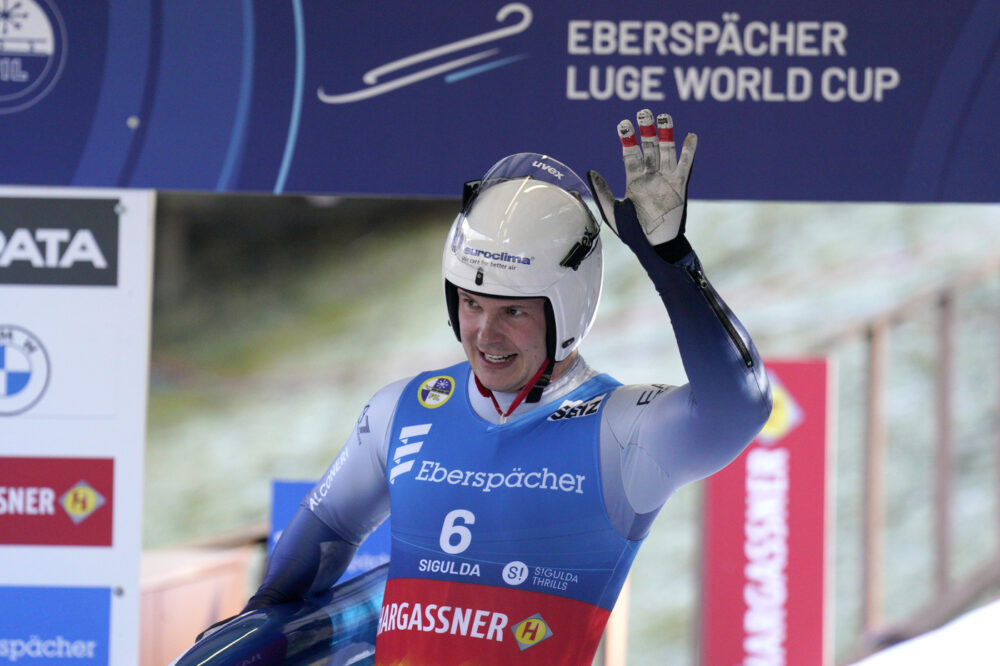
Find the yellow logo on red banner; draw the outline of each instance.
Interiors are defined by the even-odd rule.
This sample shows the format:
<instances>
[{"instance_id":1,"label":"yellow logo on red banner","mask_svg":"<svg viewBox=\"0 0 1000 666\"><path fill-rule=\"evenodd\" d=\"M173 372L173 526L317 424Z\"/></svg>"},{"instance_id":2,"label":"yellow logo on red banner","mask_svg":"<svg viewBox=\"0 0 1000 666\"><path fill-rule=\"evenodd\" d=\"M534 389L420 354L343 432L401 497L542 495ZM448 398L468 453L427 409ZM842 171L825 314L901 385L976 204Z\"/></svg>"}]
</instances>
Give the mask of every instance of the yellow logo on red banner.
<instances>
[{"instance_id":1,"label":"yellow logo on red banner","mask_svg":"<svg viewBox=\"0 0 1000 666\"><path fill-rule=\"evenodd\" d=\"M763 443L770 444L783 438L803 421L803 411L791 394L778 380L773 371L769 371L769 378L772 386L773 404L771 413L766 423L756 438Z\"/></svg>"},{"instance_id":2,"label":"yellow logo on red banner","mask_svg":"<svg viewBox=\"0 0 1000 666\"><path fill-rule=\"evenodd\" d=\"M540 614L536 614L524 620L523 620L512 627L512 631L520 649L522 651L537 644L553 635L549 627Z\"/></svg>"},{"instance_id":3,"label":"yellow logo on red banner","mask_svg":"<svg viewBox=\"0 0 1000 666\"><path fill-rule=\"evenodd\" d=\"M85 481L81 480L63 494L60 498L60 504L74 523L78 524L87 518L105 503L105 498Z\"/></svg>"}]
</instances>

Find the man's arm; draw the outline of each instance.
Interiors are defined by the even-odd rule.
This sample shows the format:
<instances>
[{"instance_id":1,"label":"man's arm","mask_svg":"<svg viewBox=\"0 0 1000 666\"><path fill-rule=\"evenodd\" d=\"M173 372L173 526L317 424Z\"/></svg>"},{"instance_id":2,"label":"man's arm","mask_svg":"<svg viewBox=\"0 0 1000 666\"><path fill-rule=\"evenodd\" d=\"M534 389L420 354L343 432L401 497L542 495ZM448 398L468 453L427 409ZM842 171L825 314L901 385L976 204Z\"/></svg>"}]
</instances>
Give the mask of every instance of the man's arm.
<instances>
[{"instance_id":1,"label":"man's arm","mask_svg":"<svg viewBox=\"0 0 1000 666\"><path fill-rule=\"evenodd\" d=\"M639 113L642 151L628 120L619 125L628 183L625 200L616 201L603 178L591 171L589 176L607 223L634 252L656 288L670 316L689 384L669 390L652 387L621 388L608 403L606 420L614 440L620 445L621 477L633 517L619 522L632 539L644 535L653 517L672 492L685 483L705 477L730 463L748 444L764 424L771 409L770 387L758 353L745 329L708 282L698 258L685 237L687 188L697 142L693 134L686 138L680 160L676 159L671 118L661 115L654 130L652 114L648 110ZM619 513L627 517L629 508Z\"/></svg>"},{"instance_id":2,"label":"man's arm","mask_svg":"<svg viewBox=\"0 0 1000 666\"><path fill-rule=\"evenodd\" d=\"M269 559L263 582L244 607L242 612L282 603L294 601L329 588L341 577L357 550L357 545L347 541L324 523L307 508L301 506L284 530Z\"/></svg>"},{"instance_id":3,"label":"man's arm","mask_svg":"<svg viewBox=\"0 0 1000 666\"><path fill-rule=\"evenodd\" d=\"M670 317L689 383L679 387L649 386L625 386L613 393L605 409L602 436L606 474L605 483L616 477L623 483L619 489L605 488L608 506L620 531L633 540L644 537L663 503L681 486L705 477L723 468L739 455L763 426L771 409L771 392L758 352L743 327L721 299L708 284L690 277L698 259L692 251L682 261L665 266L655 281ZM623 493L628 504L614 501L614 496Z\"/></svg>"},{"instance_id":4,"label":"man's arm","mask_svg":"<svg viewBox=\"0 0 1000 666\"><path fill-rule=\"evenodd\" d=\"M408 380L400 380L380 390L364 409L341 452L318 483L304 498L296 514L282 533L269 560L263 582L243 611L295 600L327 589L337 581L349 564L361 542L384 521L389 512L389 497L385 477L385 463L390 425L398 397Z\"/></svg>"}]
</instances>

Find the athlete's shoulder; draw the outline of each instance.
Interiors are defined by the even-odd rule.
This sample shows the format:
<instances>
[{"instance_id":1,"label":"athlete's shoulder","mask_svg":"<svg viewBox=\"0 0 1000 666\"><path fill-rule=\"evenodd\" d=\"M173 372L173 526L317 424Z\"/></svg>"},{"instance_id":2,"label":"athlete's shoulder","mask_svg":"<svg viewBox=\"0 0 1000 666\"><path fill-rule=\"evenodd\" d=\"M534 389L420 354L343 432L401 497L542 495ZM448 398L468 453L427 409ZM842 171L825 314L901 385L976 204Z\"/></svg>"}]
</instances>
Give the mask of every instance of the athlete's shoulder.
<instances>
[{"instance_id":1,"label":"athlete's shoulder","mask_svg":"<svg viewBox=\"0 0 1000 666\"><path fill-rule=\"evenodd\" d=\"M451 366L422 372L404 382L397 395L396 414L407 413L413 410L436 409L445 405L454 396L465 392L469 375L468 362Z\"/></svg>"},{"instance_id":2,"label":"athlete's shoulder","mask_svg":"<svg viewBox=\"0 0 1000 666\"><path fill-rule=\"evenodd\" d=\"M610 428L616 439L620 442L625 442L630 438L630 434L644 415L650 411L659 411L665 398L677 391L679 387L665 384L657 383L653 384L632 384L618 386L607 399L607 403L603 412L604 421Z\"/></svg>"},{"instance_id":3,"label":"athlete's shoulder","mask_svg":"<svg viewBox=\"0 0 1000 666\"><path fill-rule=\"evenodd\" d=\"M400 398L408 384L412 381L414 377L406 377L386 385L376 391L362 409L354 428L352 438L359 445L366 448L381 459L384 463L389 437L389 430Z\"/></svg>"},{"instance_id":4,"label":"athlete's shoulder","mask_svg":"<svg viewBox=\"0 0 1000 666\"><path fill-rule=\"evenodd\" d=\"M614 401L632 405L637 408L645 407L652 404L662 396L676 389L678 387L665 384L657 383L652 384L635 384L621 385L616 388L610 398Z\"/></svg>"},{"instance_id":5,"label":"athlete's shoulder","mask_svg":"<svg viewBox=\"0 0 1000 666\"><path fill-rule=\"evenodd\" d=\"M468 361L463 361L450 366L434 369L426 370L410 378L411 382L418 381L421 386L429 386L434 385L436 381L440 386L445 387L450 385L453 388L461 384L462 380L467 378L469 370L469 365Z\"/></svg>"},{"instance_id":6,"label":"athlete's shoulder","mask_svg":"<svg viewBox=\"0 0 1000 666\"><path fill-rule=\"evenodd\" d=\"M365 409L369 415L378 417L388 429L393 417L405 400L409 399L425 406L433 406L463 389L468 366L467 361L448 367L424 371L414 375L400 379L384 386L374 394Z\"/></svg>"},{"instance_id":7,"label":"athlete's shoulder","mask_svg":"<svg viewBox=\"0 0 1000 666\"><path fill-rule=\"evenodd\" d=\"M376 405L381 408L387 406L394 409L396 403L408 384L414 380L415 376L410 376L399 379L381 387L370 399L368 405L369 408Z\"/></svg>"}]
</instances>

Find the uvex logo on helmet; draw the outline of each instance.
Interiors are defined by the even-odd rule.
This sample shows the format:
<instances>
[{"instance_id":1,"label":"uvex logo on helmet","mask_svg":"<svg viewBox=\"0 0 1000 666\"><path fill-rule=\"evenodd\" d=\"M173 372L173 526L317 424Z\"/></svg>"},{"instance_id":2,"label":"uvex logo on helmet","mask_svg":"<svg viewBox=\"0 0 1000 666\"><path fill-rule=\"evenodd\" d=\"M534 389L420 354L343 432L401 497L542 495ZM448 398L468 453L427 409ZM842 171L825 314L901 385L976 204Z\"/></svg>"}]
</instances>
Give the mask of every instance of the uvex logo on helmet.
<instances>
[{"instance_id":1,"label":"uvex logo on helmet","mask_svg":"<svg viewBox=\"0 0 1000 666\"><path fill-rule=\"evenodd\" d=\"M538 161L537 160L532 162L532 166L548 173L560 180L562 180L564 174L554 167L544 162Z\"/></svg>"}]
</instances>

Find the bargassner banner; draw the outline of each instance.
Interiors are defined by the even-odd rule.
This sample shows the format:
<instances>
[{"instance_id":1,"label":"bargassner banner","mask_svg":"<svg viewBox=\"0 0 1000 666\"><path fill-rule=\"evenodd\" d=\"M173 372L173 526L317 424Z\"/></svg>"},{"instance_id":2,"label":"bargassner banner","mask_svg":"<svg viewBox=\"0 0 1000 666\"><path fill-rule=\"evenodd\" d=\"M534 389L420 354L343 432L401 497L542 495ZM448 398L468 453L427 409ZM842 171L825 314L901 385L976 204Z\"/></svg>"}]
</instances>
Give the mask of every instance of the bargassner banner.
<instances>
[{"instance_id":1,"label":"bargassner banner","mask_svg":"<svg viewBox=\"0 0 1000 666\"><path fill-rule=\"evenodd\" d=\"M142 492L149 344L154 194L150 191L70 188L0 187L0 563L0 662L134 664L138 661Z\"/></svg>"},{"instance_id":2,"label":"bargassner banner","mask_svg":"<svg viewBox=\"0 0 1000 666\"><path fill-rule=\"evenodd\" d=\"M460 185L506 154L527 151L549 153L580 171L596 168L623 189L613 127L641 107L674 114L678 132L702 135L691 197L720 199L869 201L997 201L1000 197L1000 145L993 121L1000 113L1000 0L849 2L707 0L696 3L641 1L613 4L594 0L451 3L236 0L220 4L186 0L19 0L0 17L0 182L175 189L459 196Z\"/></svg>"},{"instance_id":3,"label":"bargassner banner","mask_svg":"<svg viewBox=\"0 0 1000 666\"><path fill-rule=\"evenodd\" d=\"M743 454L722 471L705 480L700 663L757 665L776 664L823 666L833 663L830 602L833 502L831 478L835 377L827 359L764 360L773 390L774 407L766 425Z\"/></svg>"}]
</instances>

